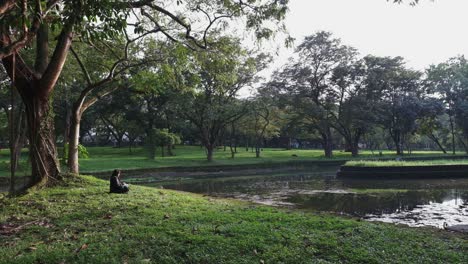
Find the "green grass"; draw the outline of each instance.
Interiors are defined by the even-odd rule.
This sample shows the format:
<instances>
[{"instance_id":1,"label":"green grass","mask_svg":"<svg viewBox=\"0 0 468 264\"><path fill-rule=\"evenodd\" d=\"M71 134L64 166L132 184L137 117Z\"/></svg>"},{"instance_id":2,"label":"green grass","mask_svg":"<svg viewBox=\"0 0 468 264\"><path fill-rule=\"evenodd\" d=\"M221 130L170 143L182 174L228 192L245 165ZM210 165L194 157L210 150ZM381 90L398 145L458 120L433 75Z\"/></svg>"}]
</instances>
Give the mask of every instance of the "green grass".
<instances>
[{"instance_id":1,"label":"green grass","mask_svg":"<svg viewBox=\"0 0 468 264\"><path fill-rule=\"evenodd\" d=\"M394 189L390 188L386 189L366 189L354 188L349 189L349 190L355 193L362 194L372 194L391 193L402 193L410 191L407 189Z\"/></svg>"},{"instance_id":2,"label":"green grass","mask_svg":"<svg viewBox=\"0 0 468 264\"><path fill-rule=\"evenodd\" d=\"M419 161L361 161L363 160L357 161L350 161L346 162L345 166L364 167L390 167L413 166L427 166L450 165L468 165L468 159L464 159L460 160L441 160Z\"/></svg>"},{"instance_id":3,"label":"green grass","mask_svg":"<svg viewBox=\"0 0 468 264\"><path fill-rule=\"evenodd\" d=\"M440 230L403 227L380 223L368 222L328 215L289 211L237 201L211 198L193 194L136 186L132 186L129 194L108 194L108 182L90 177L84 177L65 187L57 187L31 193L18 198L1 199L0 223L23 227L7 236L0 235L0 263L264 263L468 263L468 247L466 238Z\"/></svg>"},{"instance_id":4,"label":"green grass","mask_svg":"<svg viewBox=\"0 0 468 264\"><path fill-rule=\"evenodd\" d=\"M90 159L80 159L80 168L81 172L87 172L91 173L96 172L109 171L117 168L129 170L136 169L170 167L188 167L233 165L248 164L271 163L294 161L325 160L331 160L324 157L322 150L290 150L266 148L262 153L260 158L255 158L255 153L245 151L245 148L239 147L235 158L232 160L229 148L227 151L219 150L214 153L214 162L207 162L204 149L198 146L177 146L173 153L177 156L167 157L158 157L154 160L148 159L144 148L134 148L131 154L128 148L96 147L89 147L88 150L90 155ZM0 177L9 177L9 151L6 149L0 151ZM374 156L371 151L362 151L358 159L373 158L393 158L397 156L391 151L384 151L383 156L379 156L376 151ZM17 174L20 176L28 175L30 170L27 164L27 151L24 149L19 170ZM411 157L443 156L440 152L433 151L414 151ZM352 158L350 153L335 151L333 160L346 160Z\"/></svg>"}]
</instances>

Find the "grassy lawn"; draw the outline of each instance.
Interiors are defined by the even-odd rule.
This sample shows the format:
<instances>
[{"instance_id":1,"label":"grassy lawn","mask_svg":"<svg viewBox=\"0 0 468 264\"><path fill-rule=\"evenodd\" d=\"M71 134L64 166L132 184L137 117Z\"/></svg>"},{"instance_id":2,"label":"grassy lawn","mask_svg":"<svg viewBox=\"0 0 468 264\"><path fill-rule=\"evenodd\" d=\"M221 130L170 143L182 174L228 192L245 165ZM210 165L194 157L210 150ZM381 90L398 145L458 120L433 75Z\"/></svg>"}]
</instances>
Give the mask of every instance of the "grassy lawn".
<instances>
[{"instance_id":1,"label":"grassy lawn","mask_svg":"<svg viewBox=\"0 0 468 264\"><path fill-rule=\"evenodd\" d=\"M400 227L389 224L373 223L323 214L292 212L265 206L259 206L244 202L222 199L215 199L198 195L131 185L130 194L108 194L108 182L88 176L70 183L67 187L57 187L28 194L18 198L0 198L0 223L4 226L0 235L0 263L468 263L468 246L466 238L440 230Z\"/></svg>"},{"instance_id":2,"label":"grassy lawn","mask_svg":"<svg viewBox=\"0 0 468 264\"><path fill-rule=\"evenodd\" d=\"M460 160L441 160L419 161L350 161L346 162L345 166L366 167L390 167L413 166L426 166L449 165L468 165L468 159L462 159Z\"/></svg>"},{"instance_id":3,"label":"grassy lawn","mask_svg":"<svg viewBox=\"0 0 468 264\"><path fill-rule=\"evenodd\" d=\"M204 149L197 146L178 146L174 151L175 156L169 157L162 157L158 156L155 160L148 159L144 148L135 148L131 154L128 148L96 147L89 147L90 159L80 159L80 170L83 172L92 172L109 171L116 168L125 169L160 168L161 167L184 167L226 165L251 164L294 161L313 160L329 160L324 157L322 150L302 150L264 149L261 158L255 158L255 153L245 151L245 148L238 148L238 152L235 159L231 159L231 155L229 149L227 151L219 150L215 153L213 162L207 162ZM5 177L9 176L9 153L7 149L0 150L0 177ZM378 153L364 150L360 154L359 159L376 157L383 158L392 158L397 156L391 151L384 151L382 156L378 156ZM27 164L27 150L24 151L18 172L18 176L24 176L29 174L29 168ZM442 152L432 151L415 151L410 157L429 156L440 156ZM352 158L350 153L335 151L333 160L342 160Z\"/></svg>"}]
</instances>

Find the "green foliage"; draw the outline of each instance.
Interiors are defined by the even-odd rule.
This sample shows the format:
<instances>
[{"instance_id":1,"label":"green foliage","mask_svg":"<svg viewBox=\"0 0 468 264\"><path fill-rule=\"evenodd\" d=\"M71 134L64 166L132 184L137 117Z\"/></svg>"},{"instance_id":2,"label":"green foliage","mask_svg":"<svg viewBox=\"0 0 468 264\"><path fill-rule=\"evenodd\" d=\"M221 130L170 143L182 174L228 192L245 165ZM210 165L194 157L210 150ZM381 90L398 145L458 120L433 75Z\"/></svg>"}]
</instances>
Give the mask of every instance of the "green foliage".
<instances>
[{"instance_id":1,"label":"green foliage","mask_svg":"<svg viewBox=\"0 0 468 264\"><path fill-rule=\"evenodd\" d=\"M84 145L80 144L79 143L77 147L78 151L78 154L79 158L84 159L89 159L90 157L90 155L87 149ZM65 165L67 162L69 150L69 143L65 143L63 154L62 161Z\"/></svg>"},{"instance_id":2,"label":"green foliage","mask_svg":"<svg viewBox=\"0 0 468 264\"><path fill-rule=\"evenodd\" d=\"M412 166L426 166L449 165L468 165L468 160L453 160L445 159L443 160L418 161L350 161L346 162L345 166L366 167L391 167Z\"/></svg>"},{"instance_id":3,"label":"green foliage","mask_svg":"<svg viewBox=\"0 0 468 264\"><path fill-rule=\"evenodd\" d=\"M167 129L153 129L147 134L146 141L146 147L148 151L148 154L150 159L154 159L156 155L156 148L160 146L163 147L169 145L181 144L181 140L179 136L173 133L169 132L169 130Z\"/></svg>"},{"instance_id":4,"label":"green foliage","mask_svg":"<svg viewBox=\"0 0 468 264\"><path fill-rule=\"evenodd\" d=\"M78 150L79 158L87 159L91 157L90 156L89 153L87 149L84 145L80 144L78 144Z\"/></svg>"}]
</instances>

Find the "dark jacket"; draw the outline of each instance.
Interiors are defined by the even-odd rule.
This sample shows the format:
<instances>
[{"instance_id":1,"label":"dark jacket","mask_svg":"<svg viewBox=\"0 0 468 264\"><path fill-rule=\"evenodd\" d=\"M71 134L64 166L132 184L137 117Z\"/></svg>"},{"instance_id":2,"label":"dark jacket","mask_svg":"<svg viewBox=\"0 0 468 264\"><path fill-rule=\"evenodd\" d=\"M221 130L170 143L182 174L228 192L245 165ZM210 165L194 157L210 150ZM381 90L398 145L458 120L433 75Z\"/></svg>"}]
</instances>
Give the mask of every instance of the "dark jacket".
<instances>
[{"instance_id":1,"label":"dark jacket","mask_svg":"<svg viewBox=\"0 0 468 264\"><path fill-rule=\"evenodd\" d=\"M124 193L129 191L128 187L123 184L117 176L111 176L110 181L110 192L113 193Z\"/></svg>"}]
</instances>

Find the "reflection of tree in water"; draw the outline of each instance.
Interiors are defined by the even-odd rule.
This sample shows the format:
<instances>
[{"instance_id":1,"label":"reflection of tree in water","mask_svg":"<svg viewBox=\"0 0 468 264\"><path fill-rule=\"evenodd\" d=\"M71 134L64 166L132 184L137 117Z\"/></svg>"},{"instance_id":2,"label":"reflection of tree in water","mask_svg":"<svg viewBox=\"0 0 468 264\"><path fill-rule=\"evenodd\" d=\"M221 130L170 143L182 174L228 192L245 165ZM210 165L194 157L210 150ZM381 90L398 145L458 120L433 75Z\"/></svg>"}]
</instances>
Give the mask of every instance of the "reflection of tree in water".
<instances>
[{"instance_id":1,"label":"reflection of tree in water","mask_svg":"<svg viewBox=\"0 0 468 264\"><path fill-rule=\"evenodd\" d=\"M233 193L254 194L262 194L283 191L291 189L298 189L321 190L330 188L333 184L333 180L324 181L321 177L298 174L299 175L261 176L256 175L251 177L231 178L219 178L199 180L180 181L179 183L164 185L164 188L187 191L190 192L208 194L224 194L228 195Z\"/></svg>"},{"instance_id":2,"label":"reflection of tree in water","mask_svg":"<svg viewBox=\"0 0 468 264\"><path fill-rule=\"evenodd\" d=\"M448 179L436 180L344 180L329 177L318 177L314 175L297 173L292 175L260 175L203 179L182 180L176 183L172 183L164 186L166 188L218 196L251 198L258 195L267 199L271 198L279 202L286 202L296 204L302 208L324 211L338 212L363 216L367 214L386 214L404 211L410 211L418 206L433 203L440 203L454 199L459 199L459 204L468 203L468 179L452 180ZM350 189L408 189L408 192L395 192L387 191L375 193L306 193L307 191L336 190L348 190ZM461 191L454 191L454 187Z\"/></svg>"},{"instance_id":3,"label":"reflection of tree in water","mask_svg":"<svg viewBox=\"0 0 468 264\"><path fill-rule=\"evenodd\" d=\"M462 203L466 205L467 203L468 205L468 191L458 191L457 194L458 194L458 198L463 201Z\"/></svg>"},{"instance_id":4,"label":"reflection of tree in water","mask_svg":"<svg viewBox=\"0 0 468 264\"><path fill-rule=\"evenodd\" d=\"M468 192L462 192L464 195L457 195L454 190L427 190L425 191L413 191L394 193L396 192L386 192L375 194L357 194L349 193L345 194L329 193L321 193L310 195L306 195L300 194L291 196L287 201L296 204L298 204L299 208L343 213L363 216L367 214L386 214L412 210L418 206L431 203L441 203L448 200L459 198L468 203Z\"/></svg>"},{"instance_id":5,"label":"reflection of tree in water","mask_svg":"<svg viewBox=\"0 0 468 264\"><path fill-rule=\"evenodd\" d=\"M422 180L410 179L406 180L402 179L384 180L372 180L368 179L364 180L356 179L340 179L344 187L348 188L361 189L373 188L374 189L384 189L388 188L397 189L452 189L456 188L461 189L468 189L468 179L426 179Z\"/></svg>"}]
</instances>

